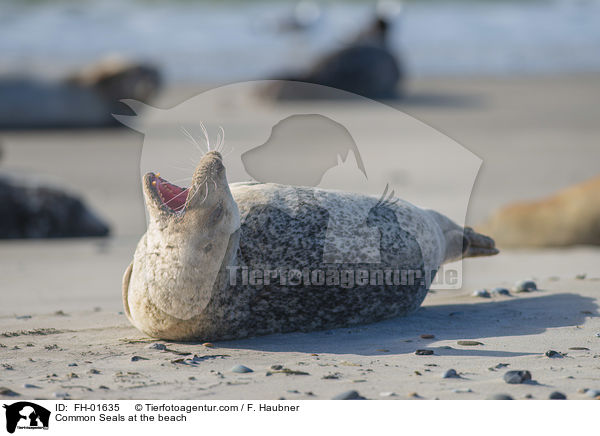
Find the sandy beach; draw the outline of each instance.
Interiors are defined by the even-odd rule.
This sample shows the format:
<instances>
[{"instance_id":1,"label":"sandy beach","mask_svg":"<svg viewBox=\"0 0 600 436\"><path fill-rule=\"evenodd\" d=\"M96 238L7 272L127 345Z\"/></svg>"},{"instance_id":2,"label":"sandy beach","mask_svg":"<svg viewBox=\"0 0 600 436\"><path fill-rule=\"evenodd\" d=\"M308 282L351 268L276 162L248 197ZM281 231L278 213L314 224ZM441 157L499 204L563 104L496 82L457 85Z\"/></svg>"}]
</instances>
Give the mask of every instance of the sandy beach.
<instances>
[{"instance_id":1,"label":"sandy beach","mask_svg":"<svg viewBox=\"0 0 600 436\"><path fill-rule=\"evenodd\" d=\"M146 227L139 172L143 136L130 130L2 132L3 154L1 173L42 180L82 195L88 204L112 225L112 237L105 239L0 242L0 386L20 394L17 398L130 399L134 398L211 399L328 399L351 389L370 399L483 399L502 392L516 398L546 399L556 390L573 399L590 399L584 389L600 389L600 322L597 304L600 290L600 247L534 250L504 250L494 258L465 260L462 289L431 291L421 309L410 316L369 325L311 333L296 333L214 343L214 348L193 343L170 343L147 338L130 325L122 312L121 277ZM597 106L600 95L600 76L594 75L509 78L420 79L410 83L408 98L398 108L456 140L483 160L469 204L466 224L474 226L501 205L513 201L540 197L598 174L600 128ZM477 288L512 287L518 279L536 279L539 291L486 298L471 296ZM432 184L423 188L423 203L428 206L450 206L455 200L451 190L436 186L434 175ZM168 108L206 88L182 85L164 94L156 106ZM530 370L534 382L509 386L502 378L507 370ZM230 369L239 364L252 368L252 373L236 374ZM441 378L447 369L455 369L460 378ZM260 122L261 112L244 121L250 126ZM414 355L417 349L433 350L434 355ZM481 345L458 345L461 340L478 341ZM149 347L154 343L166 344L167 351ZM544 355L550 349L561 353L557 358Z\"/></svg>"}]
</instances>

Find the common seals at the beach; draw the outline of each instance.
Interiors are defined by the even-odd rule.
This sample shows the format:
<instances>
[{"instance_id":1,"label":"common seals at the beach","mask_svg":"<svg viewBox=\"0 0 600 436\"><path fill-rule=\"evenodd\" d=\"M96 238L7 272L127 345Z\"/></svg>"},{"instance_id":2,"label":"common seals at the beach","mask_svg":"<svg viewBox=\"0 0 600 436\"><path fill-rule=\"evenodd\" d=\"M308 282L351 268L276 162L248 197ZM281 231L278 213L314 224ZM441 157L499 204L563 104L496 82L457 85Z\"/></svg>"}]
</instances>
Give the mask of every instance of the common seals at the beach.
<instances>
[{"instance_id":1,"label":"common seals at the beach","mask_svg":"<svg viewBox=\"0 0 600 436\"><path fill-rule=\"evenodd\" d=\"M468 228L464 229L439 213L418 208L406 202L384 195L379 199L364 195L311 188L252 182L228 185L225 168L220 153L211 151L204 155L196 169L190 187L185 189L172 184L157 174L149 173L143 177L143 191L149 216L148 229L138 244L134 257L123 278L123 300L126 314L134 326L149 336L174 340L221 340L280 332L307 331L371 322L411 312L419 307L438 268L444 263L464 257L496 255L493 240ZM354 235L354 244L336 248L364 255L365 263L325 263L322 257L325 245L351 240ZM377 229L379 236L379 263L370 263L372 247L361 246L361 235L352 233L364 227ZM327 241L328 211L333 209L344 218L347 236ZM368 209L365 222L356 222L357 210Z\"/></svg>"},{"instance_id":2,"label":"common seals at the beach","mask_svg":"<svg viewBox=\"0 0 600 436\"><path fill-rule=\"evenodd\" d=\"M600 175L590 180L566 188L546 198L535 201L514 203L503 207L478 228L494 237L500 247L556 247L576 245L600 245Z\"/></svg>"},{"instance_id":3,"label":"common seals at the beach","mask_svg":"<svg viewBox=\"0 0 600 436\"><path fill-rule=\"evenodd\" d=\"M34 77L5 77L0 79L0 129L65 128L85 128L118 126L119 122L111 115L114 113L121 113L125 107L118 101L122 99L131 99L147 102L156 95L161 83L160 73L153 66L129 62L117 59L107 59L90 66L64 80L56 81L42 79Z\"/></svg>"},{"instance_id":4,"label":"common seals at the beach","mask_svg":"<svg viewBox=\"0 0 600 436\"><path fill-rule=\"evenodd\" d=\"M7 179L0 178L0 239L33 238L99 237L107 236L110 228L99 218L78 198L63 192L55 188L35 185L31 186L21 185Z\"/></svg>"}]
</instances>

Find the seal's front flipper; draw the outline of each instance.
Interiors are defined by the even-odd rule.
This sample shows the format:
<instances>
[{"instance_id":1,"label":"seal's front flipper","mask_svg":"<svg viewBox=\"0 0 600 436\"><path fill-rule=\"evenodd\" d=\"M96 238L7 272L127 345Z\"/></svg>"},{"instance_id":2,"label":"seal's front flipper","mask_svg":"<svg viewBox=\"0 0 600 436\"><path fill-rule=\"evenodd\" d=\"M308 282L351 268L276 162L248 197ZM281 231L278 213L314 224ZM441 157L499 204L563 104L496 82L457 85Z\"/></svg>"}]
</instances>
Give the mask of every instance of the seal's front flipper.
<instances>
[{"instance_id":1,"label":"seal's front flipper","mask_svg":"<svg viewBox=\"0 0 600 436\"><path fill-rule=\"evenodd\" d=\"M128 292L131 275L132 271L133 261L127 268L124 274L122 282L122 294L124 309L127 317L129 321L133 323L133 321L131 317L130 310L128 302Z\"/></svg>"},{"instance_id":2,"label":"seal's front flipper","mask_svg":"<svg viewBox=\"0 0 600 436\"><path fill-rule=\"evenodd\" d=\"M465 227L463 237L463 258L474 257L490 256L498 254L499 250L495 247L495 243L493 239L485 235L475 232L471 227Z\"/></svg>"}]
</instances>

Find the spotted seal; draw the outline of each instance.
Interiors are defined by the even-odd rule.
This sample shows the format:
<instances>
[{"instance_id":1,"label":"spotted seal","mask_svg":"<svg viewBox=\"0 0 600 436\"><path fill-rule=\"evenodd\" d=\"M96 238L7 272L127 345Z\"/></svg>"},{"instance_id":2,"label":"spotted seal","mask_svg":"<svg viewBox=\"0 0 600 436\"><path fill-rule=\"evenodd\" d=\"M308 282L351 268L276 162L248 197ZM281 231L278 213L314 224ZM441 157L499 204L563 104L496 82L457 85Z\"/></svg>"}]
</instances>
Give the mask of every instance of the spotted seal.
<instances>
[{"instance_id":1,"label":"spotted seal","mask_svg":"<svg viewBox=\"0 0 600 436\"><path fill-rule=\"evenodd\" d=\"M280 332L309 331L371 322L415 311L424 299L434 274L443 263L462 258L497 254L493 240L468 228L464 229L437 212L418 208L387 194L379 198L344 192L257 182L228 184L222 156L211 150L203 156L195 171L189 188L182 188L151 172L143 176L143 190L149 217L148 227L123 278L123 299L126 315L134 326L149 336L172 340L222 340ZM332 251L353 251L354 263L328 263L324 256L327 247ZM335 209L339 223L338 234L328 234L329 212ZM377 236L373 245L373 229Z\"/></svg>"}]
</instances>

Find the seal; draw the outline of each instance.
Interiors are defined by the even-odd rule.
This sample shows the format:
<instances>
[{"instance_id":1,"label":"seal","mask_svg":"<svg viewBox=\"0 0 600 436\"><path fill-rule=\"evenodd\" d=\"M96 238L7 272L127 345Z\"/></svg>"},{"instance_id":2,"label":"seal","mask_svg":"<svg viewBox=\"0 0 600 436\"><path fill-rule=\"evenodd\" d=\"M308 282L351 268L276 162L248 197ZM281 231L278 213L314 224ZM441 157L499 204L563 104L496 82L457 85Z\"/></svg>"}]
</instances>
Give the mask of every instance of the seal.
<instances>
[{"instance_id":1,"label":"seal","mask_svg":"<svg viewBox=\"0 0 600 436\"><path fill-rule=\"evenodd\" d=\"M140 241L123 279L123 301L126 315L133 325L149 336L171 340L223 340L281 332L310 331L367 323L412 312L421 305L439 265L465 257L488 256L497 253L493 240L468 228L464 229L435 211L421 209L384 192L381 198L324 189L255 182L228 184L222 157L217 151L210 151L201 158L188 189L176 186L153 172L143 176L143 190L149 217L147 231ZM328 262L323 254L327 252L353 251L353 263ZM338 222L333 233L328 226L332 210Z\"/></svg>"},{"instance_id":2,"label":"seal","mask_svg":"<svg viewBox=\"0 0 600 436\"><path fill-rule=\"evenodd\" d=\"M370 25L365 29L358 33L349 44L322 57L308 71L298 74L284 75L281 81L265 90L266 95L277 100L291 100L347 98L350 94L343 94L327 89L332 88L339 89L375 100L395 100L402 96L401 88L405 78L405 73L402 61L394 52L389 41L389 37L393 23L393 17L378 14ZM307 87L301 86L296 82L301 82L322 85L322 87Z\"/></svg>"},{"instance_id":3,"label":"seal","mask_svg":"<svg viewBox=\"0 0 600 436\"><path fill-rule=\"evenodd\" d=\"M119 122L111 114L121 113L125 108L119 100L124 99L132 99L147 102L155 96L160 88L162 80L158 70L155 66L113 58L107 58L61 80L49 80L38 77L4 77L0 79L0 129L90 128L118 126Z\"/></svg>"},{"instance_id":4,"label":"seal","mask_svg":"<svg viewBox=\"0 0 600 436\"><path fill-rule=\"evenodd\" d=\"M576 245L600 245L600 175L589 180L565 188L548 197L537 200L513 203L505 206L498 210L479 227L490 234L497 239L499 245L505 247L560 247Z\"/></svg>"}]
</instances>

